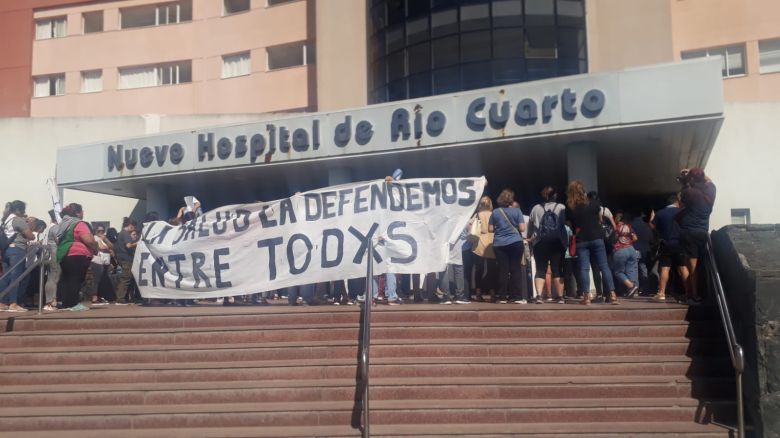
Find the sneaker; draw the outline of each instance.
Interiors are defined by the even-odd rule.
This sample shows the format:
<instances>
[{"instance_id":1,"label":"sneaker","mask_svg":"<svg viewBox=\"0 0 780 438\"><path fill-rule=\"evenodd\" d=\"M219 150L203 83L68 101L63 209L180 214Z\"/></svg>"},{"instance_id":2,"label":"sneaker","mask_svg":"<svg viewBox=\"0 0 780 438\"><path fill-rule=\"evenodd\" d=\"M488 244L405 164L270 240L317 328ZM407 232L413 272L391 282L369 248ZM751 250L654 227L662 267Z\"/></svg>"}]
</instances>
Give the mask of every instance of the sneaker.
<instances>
[{"instance_id":1,"label":"sneaker","mask_svg":"<svg viewBox=\"0 0 780 438\"><path fill-rule=\"evenodd\" d=\"M48 304L43 307L44 312L45 311L56 311L59 310L55 307L49 304Z\"/></svg>"},{"instance_id":2,"label":"sneaker","mask_svg":"<svg viewBox=\"0 0 780 438\"><path fill-rule=\"evenodd\" d=\"M15 303L11 303L5 310L5 311L10 312L21 313L26 312L29 310Z\"/></svg>"},{"instance_id":3,"label":"sneaker","mask_svg":"<svg viewBox=\"0 0 780 438\"><path fill-rule=\"evenodd\" d=\"M545 302L539 297L537 297L534 302L536 303L534 304L542 304Z\"/></svg>"},{"instance_id":4,"label":"sneaker","mask_svg":"<svg viewBox=\"0 0 780 438\"><path fill-rule=\"evenodd\" d=\"M106 300L102 298L101 298L96 301L94 301L90 304L93 306L105 306L109 304L110 303Z\"/></svg>"},{"instance_id":5,"label":"sneaker","mask_svg":"<svg viewBox=\"0 0 780 438\"><path fill-rule=\"evenodd\" d=\"M85 311L90 310L89 307L82 305L84 304L79 303L74 306L66 309L66 310L73 311Z\"/></svg>"},{"instance_id":6,"label":"sneaker","mask_svg":"<svg viewBox=\"0 0 780 438\"><path fill-rule=\"evenodd\" d=\"M357 297L357 301L360 302L364 302L365 300L365 295L360 295Z\"/></svg>"},{"instance_id":7,"label":"sneaker","mask_svg":"<svg viewBox=\"0 0 780 438\"><path fill-rule=\"evenodd\" d=\"M456 299L455 304L471 304L471 302L467 300L457 300Z\"/></svg>"},{"instance_id":8,"label":"sneaker","mask_svg":"<svg viewBox=\"0 0 780 438\"><path fill-rule=\"evenodd\" d=\"M526 304L528 303L527 300L523 299L519 299L521 300L517 300L513 301L513 303L518 304Z\"/></svg>"},{"instance_id":9,"label":"sneaker","mask_svg":"<svg viewBox=\"0 0 780 438\"><path fill-rule=\"evenodd\" d=\"M626 298L630 298L636 295L639 291L639 287L636 285L633 287L627 292L626 297Z\"/></svg>"},{"instance_id":10,"label":"sneaker","mask_svg":"<svg viewBox=\"0 0 780 438\"><path fill-rule=\"evenodd\" d=\"M445 297L444 296L444 292L439 288L436 288L435 293L436 297L441 298Z\"/></svg>"},{"instance_id":11,"label":"sneaker","mask_svg":"<svg viewBox=\"0 0 780 438\"><path fill-rule=\"evenodd\" d=\"M439 304L446 305L451 305L452 303L452 301L446 300L447 301L443 301Z\"/></svg>"},{"instance_id":12,"label":"sneaker","mask_svg":"<svg viewBox=\"0 0 780 438\"><path fill-rule=\"evenodd\" d=\"M388 305L393 306L401 305L402 304L402 300L399 298L398 298L394 300L389 300L387 303Z\"/></svg>"},{"instance_id":13,"label":"sneaker","mask_svg":"<svg viewBox=\"0 0 780 438\"><path fill-rule=\"evenodd\" d=\"M557 302L557 304L565 304L565 300L563 298L559 298Z\"/></svg>"},{"instance_id":14,"label":"sneaker","mask_svg":"<svg viewBox=\"0 0 780 438\"><path fill-rule=\"evenodd\" d=\"M351 300L349 300L345 303L350 306L355 305L355 301Z\"/></svg>"},{"instance_id":15,"label":"sneaker","mask_svg":"<svg viewBox=\"0 0 780 438\"><path fill-rule=\"evenodd\" d=\"M339 301L334 301L330 304L338 306L341 304Z\"/></svg>"},{"instance_id":16,"label":"sneaker","mask_svg":"<svg viewBox=\"0 0 780 438\"><path fill-rule=\"evenodd\" d=\"M497 302L500 304L507 304L508 302L508 300L504 299L502 299Z\"/></svg>"},{"instance_id":17,"label":"sneaker","mask_svg":"<svg viewBox=\"0 0 780 438\"><path fill-rule=\"evenodd\" d=\"M115 302L110 303L117 306L125 306L129 305L128 303L119 301L117 301Z\"/></svg>"},{"instance_id":18,"label":"sneaker","mask_svg":"<svg viewBox=\"0 0 780 438\"><path fill-rule=\"evenodd\" d=\"M554 301L552 297L549 297L544 300L547 302L552 302Z\"/></svg>"},{"instance_id":19,"label":"sneaker","mask_svg":"<svg viewBox=\"0 0 780 438\"><path fill-rule=\"evenodd\" d=\"M652 301L660 302L664 302L666 301L666 297L665 294L662 294L658 293L654 295L651 298Z\"/></svg>"}]
</instances>

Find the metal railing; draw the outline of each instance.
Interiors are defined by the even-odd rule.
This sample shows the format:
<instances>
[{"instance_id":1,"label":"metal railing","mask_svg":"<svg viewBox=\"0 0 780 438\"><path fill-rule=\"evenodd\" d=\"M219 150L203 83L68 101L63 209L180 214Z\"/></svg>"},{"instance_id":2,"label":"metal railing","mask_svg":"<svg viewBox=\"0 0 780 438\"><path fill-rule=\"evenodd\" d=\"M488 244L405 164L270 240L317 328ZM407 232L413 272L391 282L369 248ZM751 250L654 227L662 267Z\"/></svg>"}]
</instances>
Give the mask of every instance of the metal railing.
<instances>
[{"instance_id":1,"label":"metal railing","mask_svg":"<svg viewBox=\"0 0 780 438\"><path fill-rule=\"evenodd\" d=\"M717 303L728 344L731 361L735 372L736 386L738 433L738 438L744 438L745 434L744 413L744 397L742 383L742 378L745 366L745 361L743 349L737 340L725 294L720 277L719 272L714 254L712 240L708 233L707 240L707 251L708 272L709 278L715 292Z\"/></svg>"},{"instance_id":2,"label":"metal railing","mask_svg":"<svg viewBox=\"0 0 780 438\"><path fill-rule=\"evenodd\" d=\"M26 262L30 254L34 253L36 258L34 262L27 266L24 272L20 275L3 290L0 293L0 299L4 298L14 287L18 287L24 279L28 277L36 268L40 266L38 292L39 296L38 311L39 315L43 312L44 290L44 270L45 264L49 262L49 259L52 255L47 246L41 246L27 253L27 256L12 266L0 277L0 281L10 275L13 271Z\"/></svg>"},{"instance_id":3,"label":"metal railing","mask_svg":"<svg viewBox=\"0 0 780 438\"><path fill-rule=\"evenodd\" d=\"M362 403L362 438L368 438L370 435L370 419L369 396L369 353L371 337L370 331L371 311L373 304L373 257L374 245L370 244L367 253L367 259L366 286L364 294L363 321L363 327L361 343L360 362L360 369L363 388Z\"/></svg>"}]
</instances>

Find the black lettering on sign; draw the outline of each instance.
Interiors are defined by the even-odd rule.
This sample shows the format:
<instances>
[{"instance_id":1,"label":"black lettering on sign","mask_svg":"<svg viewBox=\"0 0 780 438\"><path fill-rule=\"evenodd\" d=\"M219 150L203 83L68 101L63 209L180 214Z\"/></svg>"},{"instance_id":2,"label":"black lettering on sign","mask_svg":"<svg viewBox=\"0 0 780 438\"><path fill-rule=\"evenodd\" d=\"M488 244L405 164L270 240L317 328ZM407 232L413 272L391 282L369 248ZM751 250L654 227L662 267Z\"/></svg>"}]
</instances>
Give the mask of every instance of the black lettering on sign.
<instances>
[{"instance_id":1,"label":"black lettering on sign","mask_svg":"<svg viewBox=\"0 0 780 438\"><path fill-rule=\"evenodd\" d=\"M377 202L383 210L387 208L387 183L380 183L371 185L371 199L370 208L372 211L377 209Z\"/></svg>"},{"instance_id":2,"label":"black lettering on sign","mask_svg":"<svg viewBox=\"0 0 780 438\"><path fill-rule=\"evenodd\" d=\"M169 147L168 145L164 145L160 146L156 146L154 147L155 151L154 150L156 160L159 167L161 167L164 165L166 157Z\"/></svg>"},{"instance_id":3,"label":"black lettering on sign","mask_svg":"<svg viewBox=\"0 0 780 438\"><path fill-rule=\"evenodd\" d=\"M309 265L311 260L311 252L313 247L311 240L305 234L296 233L291 236L287 245L287 256L290 274L295 275L305 272ZM300 267L296 267L295 264L299 257L296 257L294 245L299 240L304 243L306 250L305 257L303 263Z\"/></svg>"},{"instance_id":4,"label":"black lettering on sign","mask_svg":"<svg viewBox=\"0 0 780 438\"><path fill-rule=\"evenodd\" d=\"M333 191L321 192L322 204L322 212L323 210L322 218L327 219L332 218L336 216L336 211L335 211L337 192Z\"/></svg>"},{"instance_id":5,"label":"black lettering on sign","mask_svg":"<svg viewBox=\"0 0 780 438\"><path fill-rule=\"evenodd\" d=\"M145 267L146 261L150 258L150 253L144 252L141 255L141 259L139 265L139 271L137 281L138 286L148 286L148 280L143 276L147 271Z\"/></svg>"},{"instance_id":6,"label":"black lettering on sign","mask_svg":"<svg viewBox=\"0 0 780 438\"><path fill-rule=\"evenodd\" d=\"M398 108L393 113L391 117L391 141L396 142L400 136L404 140L408 139L410 135L409 116L409 112L403 108Z\"/></svg>"},{"instance_id":7,"label":"black lettering on sign","mask_svg":"<svg viewBox=\"0 0 780 438\"><path fill-rule=\"evenodd\" d=\"M321 217L322 211L322 205L320 196L317 194L307 193L309 194L304 194L305 214L305 220L308 222L317 221Z\"/></svg>"},{"instance_id":8,"label":"black lettering on sign","mask_svg":"<svg viewBox=\"0 0 780 438\"><path fill-rule=\"evenodd\" d=\"M241 232L245 231L249 228L250 222L249 218L251 213L250 211L242 209L238 209L240 210L236 210L236 216L233 220L233 223L235 232ZM239 225L238 221L241 219L242 223Z\"/></svg>"},{"instance_id":9,"label":"black lettering on sign","mask_svg":"<svg viewBox=\"0 0 780 438\"><path fill-rule=\"evenodd\" d=\"M323 236L321 254L321 268L329 268L339 266L343 258L343 253L344 235L342 231L338 229L325 229L323 232ZM336 256L332 259L328 259L328 244L329 238L336 238Z\"/></svg>"},{"instance_id":10,"label":"black lettering on sign","mask_svg":"<svg viewBox=\"0 0 780 438\"><path fill-rule=\"evenodd\" d=\"M225 137L221 137L217 144L217 156L222 160L229 158L232 152L233 145L229 138Z\"/></svg>"},{"instance_id":11,"label":"black lettering on sign","mask_svg":"<svg viewBox=\"0 0 780 438\"><path fill-rule=\"evenodd\" d=\"M269 275L269 280L275 280L277 275L276 262L276 247L283 243L283 239L280 237L276 237L274 238L266 239L258 241L257 244L258 248L262 249L267 247L268 249L269 267L268 265Z\"/></svg>"},{"instance_id":12,"label":"black lettering on sign","mask_svg":"<svg viewBox=\"0 0 780 438\"><path fill-rule=\"evenodd\" d=\"M201 252L194 252L191 254L192 260L192 270L194 281L194 288L198 288L201 282L202 278L207 288L211 288L211 284L209 278L202 269L204 265L206 260L206 256Z\"/></svg>"},{"instance_id":13,"label":"black lettering on sign","mask_svg":"<svg viewBox=\"0 0 780 438\"><path fill-rule=\"evenodd\" d=\"M235 137L235 158L241 158L246 155L248 150L247 143L247 137L243 135Z\"/></svg>"},{"instance_id":14,"label":"black lettering on sign","mask_svg":"<svg viewBox=\"0 0 780 438\"><path fill-rule=\"evenodd\" d=\"M405 183L406 203L406 209L409 211L414 211L421 210L423 207L420 197L420 183Z\"/></svg>"},{"instance_id":15,"label":"black lettering on sign","mask_svg":"<svg viewBox=\"0 0 780 438\"><path fill-rule=\"evenodd\" d=\"M113 145L109 145L107 155L108 164L108 168L109 172L115 169L118 171L124 170L124 163L122 157L123 145L116 145L116 149Z\"/></svg>"},{"instance_id":16,"label":"black lettering on sign","mask_svg":"<svg viewBox=\"0 0 780 438\"><path fill-rule=\"evenodd\" d=\"M170 148L170 159L172 164L176 165L180 164L184 157L184 149L181 144L177 143L173 143Z\"/></svg>"},{"instance_id":17,"label":"black lettering on sign","mask_svg":"<svg viewBox=\"0 0 780 438\"><path fill-rule=\"evenodd\" d=\"M151 148L147 147L143 147L140 151L140 165L144 168L149 168L154 161L154 153Z\"/></svg>"},{"instance_id":18,"label":"black lettering on sign","mask_svg":"<svg viewBox=\"0 0 780 438\"><path fill-rule=\"evenodd\" d=\"M410 246L411 254L407 257L391 257L391 262L397 264L408 264L413 262L417 259L418 249L417 243L412 236L400 232L396 232L396 230L406 227L406 222L400 221L393 221L388 227L388 238L391 240L397 240L405 242Z\"/></svg>"},{"instance_id":19,"label":"black lettering on sign","mask_svg":"<svg viewBox=\"0 0 780 438\"><path fill-rule=\"evenodd\" d=\"M367 197L363 197L362 193L368 190L372 186L367 185L363 185L355 188L354 193L355 191L354 208L354 214L365 212L369 210L368 206L364 204L367 202Z\"/></svg>"},{"instance_id":20,"label":"black lettering on sign","mask_svg":"<svg viewBox=\"0 0 780 438\"><path fill-rule=\"evenodd\" d=\"M268 228L277 226L278 224L276 220L270 219L268 217L268 213L266 213L267 210L271 210L271 214L274 214L273 205L263 205L259 215L263 228Z\"/></svg>"},{"instance_id":21,"label":"black lettering on sign","mask_svg":"<svg viewBox=\"0 0 780 438\"><path fill-rule=\"evenodd\" d=\"M180 290L180 286L183 276L181 272L181 261L187 260L185 254L173 254L168 256L168 261L175 263L175 273L177 274L177 278L175 281L175 287Z\"/></svg>"},{"instance_id":22,"label":"black lettering on sign","mask_svg":"<svg viewBox=\"0 0 780 438\"><path fill-rule=\"evenodd\" d=\"M163 258L159 256L152 265L152 282L153 286L157 287L159 282L159 287L165 287L165 273L168 272L168 268Z\"/></svg>"},{"instance_id":23,"label":"black lettering on sign","mask_svg":"<svg viewBox=\"0 0 780 438\"><path fill-rule=\"evenodd\" d=\"M213 254L214 260L214 266L216 282L216 288L227 288L232 286L232 283L229 281L223 281L224 272L230 269L230 263L220 263L220 256L226 256L230 254L229 248L220 248L214 250Z\"/></svg>"},{"instance_id":24,"label":"black lettering on sign","mask_svg":"<svg viewBox=\"0 0 780 438\"><path fill-rule=\"evenodd\" d=\"M206 134L198 134L198 161L201 162L207 159L210 161L214 158L214 133L210 133Z\"/></svg>"},{"instance_id":25,"label":"black lettering on sign","mask_svg":"<svg viewBox=\"0 0 780 438\"><path fill-rule=\"evenodd\" d=\"M358 264L362 264L364 255L372 245L373 236L378 227L378 223L373 223L366 235L364 235L357 229L351 226L348 229L361 243L353 259L353 263ZM374 249L372 251L374 259L377 263L381 263L382 259L378 252Z\"/></svg>"},{"instance_id":26,"label":"black lettering on sign","mask_svg":"<svg viewBox=\"0 0 780 438\"><path fill-rule=\"evenodd\" d=\"M285 225L288 220L288 215L290 223L295 223L297 222L292 202L290 198L282 200L279 205L280 215L280 219L279 221L280 225Z\"/></svg>"},{"instance_id":27,"label":"black lettering on sign","mask_svg":"<svg viewBox=\"0 0 780 438\"><path fill-rule=\"evenodd\" d=\"M439 180L433 181L426 181L422 182L422 187L424 208L429 208L430 204L431 204L430 197L434 196L435 206L439 206L441 202L441 184Z\"/></svg>"},{"instance_id":28,"label":"black lettering on sign","mask_svg":"<svg viewBox=\"0 0 780 438\"><path fill-rule=\"evenodd\" d=\"M231 215L229 211L224 212L216 212L216 219L212 226L212 230L215 235L219 235L223 234L227 231L228 223L230 219ZM224 219L222 218L224 214Z\"/></svg>"},{"instance_id":29,"label":"black lettering on sign","mask_svg":"<svg viewBox=\"0 0 780 438\"><path fill-rule=\"evenodd\" d=\"M441 185L442 199L446 204L454 204L457 200L458 195L457 190L456 183L455 179L445 179L441 181Z\"/></svg>"},{"instance_id":30,"label":"black lettering on sign","mask_svg":"<svg viewBox=\"0 0 780 438\"><path fill-rule=\"evenodd\" d=\"M462 206L468 206L473 204L476 200L477 194L474 188L474 181L469 179L464 179L459 181L458 185L458 189L460 193L464 193L468 196L465 198L459 199L458 203Z\"/></svg>"}]
</instances>

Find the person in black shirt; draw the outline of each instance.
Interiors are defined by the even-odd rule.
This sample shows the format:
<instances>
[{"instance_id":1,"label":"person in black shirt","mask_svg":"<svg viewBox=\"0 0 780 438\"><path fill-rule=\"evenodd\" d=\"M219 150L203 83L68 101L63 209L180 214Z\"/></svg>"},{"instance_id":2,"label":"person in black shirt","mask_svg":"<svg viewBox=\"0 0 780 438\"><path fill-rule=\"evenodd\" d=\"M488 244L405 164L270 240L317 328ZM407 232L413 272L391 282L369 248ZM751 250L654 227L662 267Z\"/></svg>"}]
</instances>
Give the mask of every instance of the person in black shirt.
<instances>
[{"instance_id":1,"label":"person in black shirt","mask_svg":"<svg viewBox=\"0 0 780 438\"><path fill-rule=\"evenodd\" d=\"M603 237L601 205L598 201L588 199L582 181L571 181L567 187L566 217L576 235L576 249L580 267L580 277L583 297L581 303L586 305L590 304L590 297L589 293L590 283L589 272L591 255L595 258L602 274L605 289L609 294L609 301L613 304L618 304L612 273L609 267Z\"/></svg>"},{"instance_id":2,"label":"person in black shirt","mask_svg":"<svg viewBox=\"0 0 780 438\"><path fill-rule=\"evenodd\" d=\"M666 297L666 291L671 269L676 267L686 289L688 285L688 272L680 245L680 228L676 218L680 212L679 195L673 195L669 201L669 205L655 214L651 222L651 226L657 231L660 242L658 255L659 271L659 285L658 292L652 299L659 301L665 301Z\"/></svg>"},{"instance_id":3,"label":"person in black shirt","mask_svg":"<svg viewBox=\"0 0 780 438\"><path fill-rule=\"evenodd\" d=\"M701 299L697 289L698 265L698 259L704 255L709 231L709 218L712 212L716 194L716 188L714 184L705 174L702 168L694 168L689 170L684 169L678 178L684 186L680 194L680 201L683 208L678 217L680 228L680 243L686 262L686 266L690 274L688 278L688 285L686 289L689 304L699 303Z\"/></svg>"}]
</instances>

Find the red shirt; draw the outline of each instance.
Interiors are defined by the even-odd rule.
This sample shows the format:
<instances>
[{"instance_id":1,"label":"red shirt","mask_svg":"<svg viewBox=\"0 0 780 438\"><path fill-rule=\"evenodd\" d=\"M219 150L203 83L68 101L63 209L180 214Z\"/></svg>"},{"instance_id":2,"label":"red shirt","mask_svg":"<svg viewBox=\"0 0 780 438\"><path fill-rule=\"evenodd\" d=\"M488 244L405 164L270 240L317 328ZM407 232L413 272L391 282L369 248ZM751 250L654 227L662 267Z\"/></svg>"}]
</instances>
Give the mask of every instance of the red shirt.
<instances>
[{"instance_id":1,"label":"red shirt","mask_svg":"<svg viewBox=\"0 0 780 438\"><path fill-rule=\"evenodd\" d=\"M615 231L617 237L617 241L614 245L614 250L617 251L629 247L633 247L633 231L630 225L626 224L622 222L619 222Z\"/></svg>"},{"instance_id":2,"label":"red shirt","mask_svg":"<svg viewBox=\"0 0 780 438\"><path fill-rule=\"evenodd\" d=\"M85 245L82 240L83 236L92 234L89 228L85 222L79 222L74 229L74 241L67 254L67 256L84 256L92 258L93 254L92 250Z\"/></svg>"}]
</instances>

